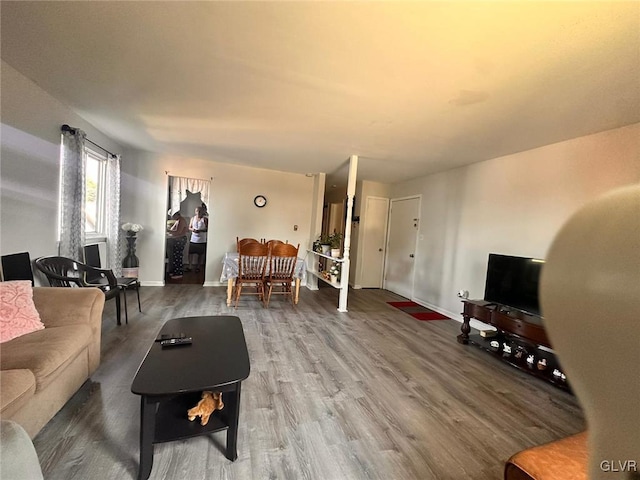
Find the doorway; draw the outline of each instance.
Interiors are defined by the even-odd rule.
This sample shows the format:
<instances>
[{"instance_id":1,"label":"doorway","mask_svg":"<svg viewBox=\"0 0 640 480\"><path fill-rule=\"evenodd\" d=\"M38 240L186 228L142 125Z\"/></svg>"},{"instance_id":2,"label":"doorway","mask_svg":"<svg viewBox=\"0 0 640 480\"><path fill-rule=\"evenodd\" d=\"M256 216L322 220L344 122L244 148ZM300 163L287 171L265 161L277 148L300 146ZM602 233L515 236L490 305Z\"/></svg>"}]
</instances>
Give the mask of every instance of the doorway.
<instances>
[{"instance_id":1,"label":"doorway","mask_svg":"<svg viewBox=\"0 0 640 480\"><path fill-rule=\"evenodd\" d=\"M385 274L384 288L401 296L411 299L413 296L415 257L419 228L421 196L391 199L390 205L389 226Z\"/></svg>"},{"instance_id":2,"label":"doorway","mask_svg":"<svg viewBox=\"0 0 640 480\"><path fill-rule=\"evenodd\" d=\"M189 226L193 227L197 230L206 224L206 231L195 234L189 231L182 252L182 261L183 271L182 278L177 279L171 278L171 272L175 265L169 261L173 248L172 239L167 238L165 260L165 284L204 284L207 262L206 250L207 246L208 225L210 213L209 197L210 181L191 178L169 176L167 195L167 228L171 223L171 215L179 210ZM196 218L196 209L198 210L200 216ZM197 241L198 245L194 245Z\"/></svg>"},{"instance_id":3,"label":"doorway","mask_svg":"<svg viewBox=\"0 0 640 480\"><path fill-rule=\"evenodd\" d=\"M367 196L365 203L365 221L361 224L363 227L361 232L362 238L362 259L359 263L362 265L360 285L364 288L382 288L383 284L384 265L385 257L385 247L387 234L389 203L389 199L377 197Z\"/></svg>"}]
</instances>

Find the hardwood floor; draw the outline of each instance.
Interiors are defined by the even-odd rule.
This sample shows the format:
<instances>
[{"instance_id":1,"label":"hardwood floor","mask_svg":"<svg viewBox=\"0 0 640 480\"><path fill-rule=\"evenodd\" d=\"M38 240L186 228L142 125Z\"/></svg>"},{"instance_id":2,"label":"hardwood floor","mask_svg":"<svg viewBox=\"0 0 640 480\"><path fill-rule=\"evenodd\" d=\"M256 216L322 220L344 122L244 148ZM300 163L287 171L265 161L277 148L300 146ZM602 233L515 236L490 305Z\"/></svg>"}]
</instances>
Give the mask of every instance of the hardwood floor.
<instances>
[{"instance_id":1,"label":"hardwood floor","mask_svg":"<svg viewBox=\"0 0 640 480\"><path fill-rule=\"evenodd\" d=\"M243 384L237 460L232 463L222 455L225 433L156 445L151 479L385 479L501 479L505 460L520 449L557 439L584 429L584 418L575 397L503 363L476 348L456 343L460 323L451 320L422 322L384 303L402 298L381 290L356 290L349 293L349 313L337 313L338 291L326 287L314 293L302 287L299 306L278 298L265 310L255 297L242 297L237 310L226 307L226 288L183 285L141 288L142 314L132 307L128 325L116 326L114 309L106 305L103 325L102 364L92 378L34 440L46 479L126 479L137 478L140 398L129 391L134 374L162 324L170 318L203 315L237 315L242 320L251 361L251 374Z\"/></svg>"}]
</instances>

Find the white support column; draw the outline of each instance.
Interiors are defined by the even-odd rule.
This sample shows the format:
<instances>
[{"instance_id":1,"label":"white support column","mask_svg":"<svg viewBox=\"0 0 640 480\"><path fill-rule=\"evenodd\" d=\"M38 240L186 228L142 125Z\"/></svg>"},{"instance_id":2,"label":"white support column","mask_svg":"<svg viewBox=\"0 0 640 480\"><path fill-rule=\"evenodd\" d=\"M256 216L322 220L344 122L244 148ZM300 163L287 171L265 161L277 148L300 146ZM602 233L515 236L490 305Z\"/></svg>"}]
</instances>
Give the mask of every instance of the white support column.
<instances>
[{"instance_id":1,"label":"white support column","mask_svg":"<svg viewBox=\"0 0 640 480\"><path fill-rule=\"evenodd\" d=\"M314 173L312 208L312 216L310 226L309 236L310 240L307 248L312 249L314 240L320 235L322 228L322 223L326 174L324 173ZM307 255L306 258L307 265L306 266L307 270L318 273L318 258L314 255ZM314 275L307 275L306 286L311 290L318 290L318 278Z\"/></svg>"},{"instance_id":2,"label":"white support column","mask_svg":"<svg viewBox=\"0 0 640 480\"><path fill-rule=\"evenodd\" d=\"M357 155L350 155L349 171L347 189L347 201L346 224L345 226L343 260L341 270L340 290L338 311L343 312L347 312L347 307L348 287L350 263L349 257L350 253L352 213L356 188L358 157Z\"/></svg>"}]
</instances>

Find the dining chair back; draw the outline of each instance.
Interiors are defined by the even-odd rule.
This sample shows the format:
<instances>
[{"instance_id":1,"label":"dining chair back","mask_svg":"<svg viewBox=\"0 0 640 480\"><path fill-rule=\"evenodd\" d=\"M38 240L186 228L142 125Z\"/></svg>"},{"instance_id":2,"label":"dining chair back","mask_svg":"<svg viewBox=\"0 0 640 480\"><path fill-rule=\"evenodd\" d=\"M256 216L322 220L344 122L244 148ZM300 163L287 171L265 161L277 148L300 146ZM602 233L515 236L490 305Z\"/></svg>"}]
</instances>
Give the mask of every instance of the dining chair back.
<instances>
[{"instance_id":1,"label":"dining chair back","mask_svg":"<svg viewBox=\"0 0 640 480\"><path fill-rule=\"evenodd\" d=\"M116 277L116 281L125 293L123 298L126 305L126 290L134 290L136 291L139 310L141 312L140 294L139 293L140 283L138 277ZM98 244L93 244L87 245L83 249L85 264L100 269L102 268L100 253ZM108 283L106 278L96 274L95 272L87 272L87 282L91 284L104 285Z\"/></svg>"},{"instance_id":2,"label":"dining chair back","mask_svg":"<svg viewBox=\"0 0 640 480\"><path fill-rule=\"evenodd\" d=\"M299 247L284 243L278 243L273 246L270 251L269 269L265 277L266 299L265 304L268 307L272 293L276 294L289 295L293 304L295 304L292 287L294 281L294 274ZM281 291L274 291L273 287L277 285L281 287Z\"/></svg>"},{"instance_id":3,"label":"dining chair back","mask_svg":"<svg viewBox=\"0 0 640 480\"><path fill-rule=\"evenodd\" d=\"M5 255L1 256L2 274L3 281L18 280L30 280L33 287L34 283L34 279L29 252L22 252L13 254Z\"/></svg>"},{"instance_id":4,"label":"dining chair back","mask_svg":"<svg viewBox=\"0 0 640 480\"><path fill-rule=\"evenodd\" d=\"M257 240L253 238L245 238L239 239L239 237L237 237L237 251L239 252L241 247L248 244L253 243L262 243Z\"/></svg>"},{"instance_id":5,"label":"dining chair back","mask_svg":"<svg viewBox=\"0 0 640 480\"><path fill-rule=\"evenodd\" d=\"M271 239L266 242L272 249L275 245L288 243L288 241L283 241L276 239Z\"/></svg>"},{"instance_id":6,"label":"dining chair back","mask_svg":"<svg viewBox=\"0 0 640 480\"><path fill-rule=\"evenodd\" d=\"M98 288L104 292L106 301L115 297L116 303L116 308L117 324L121 326L121 306L120 295L123 290L118 284L116 278L111 270L107 270L96 268L66 257L55 256L39 257L35 262L36 266L48 279L50 286L55 287L88 288ZM89 278L97 278L104 279L103 284L90 283L86 280ZM125 319L128 324L128 318L125 301Z\"/></svg>"},{"instance_id":7,"label":"dining chair back","mask_svg":"<svg viewBox=\"0 0 640 480\"><path fill-rule=\"evenodd\" d=\"M249 242L239 247L238 270L238 275L235 286L235 308L237 308L239 298L242 293L243 285L253 285L256 289L256 293L250 292L243 292L258 295L261 300L264 301L264 278L269 256L269 245L257 242Z\"/></svg>"}]
</instances>

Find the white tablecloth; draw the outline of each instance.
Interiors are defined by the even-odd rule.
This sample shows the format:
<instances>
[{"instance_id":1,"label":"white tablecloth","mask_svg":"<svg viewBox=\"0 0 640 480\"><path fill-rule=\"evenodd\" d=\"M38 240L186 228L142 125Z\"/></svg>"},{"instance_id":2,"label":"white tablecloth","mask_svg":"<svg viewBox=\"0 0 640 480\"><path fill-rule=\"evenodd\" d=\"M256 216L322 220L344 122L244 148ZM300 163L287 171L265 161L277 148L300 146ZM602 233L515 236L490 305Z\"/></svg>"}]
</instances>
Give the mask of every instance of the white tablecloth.
<instances>
[{"instance_id":1,"label":"white tablecloth","mask_svg":"<svg viewBox=\"0 0 640 480\"><path fill-rule=\"evenodd\" d=\"M239 254L236 252L226 252L222 261L223 265L220 281L225 282L230 279L238 276L239 271L238 262ZM304 259L298 258L296 264L294 271L294 278L298 278L302 281L306 281L306 268Z\"/></svg>"}]
</instances>

